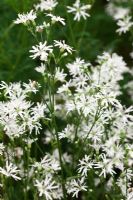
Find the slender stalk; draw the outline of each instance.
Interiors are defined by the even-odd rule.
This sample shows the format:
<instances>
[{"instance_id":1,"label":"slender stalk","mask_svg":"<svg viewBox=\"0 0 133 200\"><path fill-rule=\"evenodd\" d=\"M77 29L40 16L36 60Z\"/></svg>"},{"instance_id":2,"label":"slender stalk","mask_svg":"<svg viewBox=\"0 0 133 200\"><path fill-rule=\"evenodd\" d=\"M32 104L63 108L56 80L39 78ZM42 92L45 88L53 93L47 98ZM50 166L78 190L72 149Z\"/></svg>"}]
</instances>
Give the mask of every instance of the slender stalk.
<instances>
[{"instance_id":1,"label":"slender stalk","mask_svg":"<svg viewBox=\"0 0 133 200\"><path fill-rule=\"evenodd\" d=\"M66 194L65 183L64 170L62 157L62 153L61 146L58 134L58 130L56 122L55 109L55 94L54 96L55 88L55 81L54 76L51 71L51 77L48 76L47 79L48 77L48 91L50 106L51 110L50 108L51 116L51 128L53 131L56 137L58 151L59 155L59 159L61 170L61 178L62 180L61 179L62 188L64 199L65 200L67 199Z\"/></svg>"},{"instance_id":2,"label":"slender stalk","mask_svg":"<svg viewBox=\"0 0 133 200\"><path fill-rule=\"evenodd\" d=\"M60 142L57 130L55 131L57 143L58 148L59 158L61 169L62 183L62 187L64 198L64 200L66 199L66 192L65 185L64 170L62 158L62 155ZM56 127L55 117L53 115L53 118L55 129Z\"/></svg>"},{"instance_id":3,"label":"slender stalk","mask_svg":"<svg viewBox=\"0 0 133 200\"><path fill-rule=\"evenodd\" d=\"M96 123L99 118L99 114L101 109L98 104L97 108L96 113L94 117L94 120L86 136L83 141L83 143L84 145L86 141L88 137L88 136L91 132ZM79 148L78 155L77 153L78 157L79 157L82 151L82 148Z\"/></svg>"},{"instance_id":4,"label":"slender stalk","mask_svg":"<svg viewBox=\"0 0 133 200\"><path fill-rule=\"evenodd\" d=\"M98 118L100 110L99 106L97 106L96 115L95 113L93 124L92 122L92 126L91 126L89 131L88 132L88 133L83 141L85 143L88 137L88 136L92 130L96 123L99 118L99 116Z\"/></svg>"},{"instance_id":5,"label":"slender stalk","mask_svg":"<svg viewBox=\"0 0 133 200\"><path fill-rule=\"evenodd\" d=\"M69 28L70 35L74 48L76 48L76 43L75 38L74 31L71 24L71 19L70 21L69 15L67 11L68 10L64 9L66 10L66 16L68 24L68 28ZM64 3L65 7L66 8L67 6L68 5L66 0L62 3Z\"/></svg>"}]
</instances>

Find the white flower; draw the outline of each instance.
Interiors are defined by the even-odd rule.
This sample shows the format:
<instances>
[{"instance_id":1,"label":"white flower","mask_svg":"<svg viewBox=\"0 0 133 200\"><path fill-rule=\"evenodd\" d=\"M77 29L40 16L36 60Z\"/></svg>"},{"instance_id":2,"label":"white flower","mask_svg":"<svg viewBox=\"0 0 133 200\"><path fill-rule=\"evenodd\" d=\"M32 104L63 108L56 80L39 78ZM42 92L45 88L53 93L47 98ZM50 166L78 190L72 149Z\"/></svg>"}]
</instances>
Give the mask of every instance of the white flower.
<instances>
[{"instance_id":1,"label":"white flower","mask_svg":"<svg viewBox=\"0 0 133 200\"><path fill-rule=\"evenodd\" d=\"M18 18L13 22L16 24L21 24L19 23L25 24L25 25L31 21L32 22L37 18L36 14L32 9L29 13L23 14L18 14Z\"/></svg>"},{"instance_id":2,"label":"white flower","mask_svg":"<svg viewBox=\"0 0 133 200\"><path fill-rule=\"evenodd\" d=\"M69 100L68 102L68 99L65 106L68 114L70 112L76 110L76 106L73 100Z\"/></svg>"},{"instance_id":3,"label":"white flower","mask_svg":"<svg viewBox=\"0 0 133 200\"><path fill-rule=\"evenodd\" d=\"M55 47L59 47L59 48L62 52L66 51L71 54L72 54L73 49L68 45L66 44L64 40L62 41L60 41L54 40L54 45Z\"/></svg>"},{"instance_id":4,"label":"white flower","mask_svg":"<svg viewBox=\"0 0 133 200\"><path fill-rule=\"evenodd\" d=\"M52 11L57 5L58 4L56 0L40 0L40 3L35 6L37 8L35 9L40 9L42 11L46 10L47 11Z\"/></svg>"},{"instance_id":5,"label":"white flower","mask_svg":"<svg viewBox=\"0 0 133 200\"><path fill-rule=\"evenodd\" d=\"M46 199L47 200L53 200L53 195L54 191L58 189L58 185L55 185L55 181L52 180L52 177L47 175L44 180L41 181L37 180L36 181L35 185L37 188L39 192L39 195L40 197L44 195Z\"/></svg>"},{"instance_id":6,"label":"white flower","mask_svg":"<svg viewBox=\"0 0 133 200\"><path fill-rule=\"evenodd\" d=\"M105 179L106 177L106 176L108 173L112 175L117 173L113 170L113 162L109 159L107 158L105 154L101 154L103 155L100 155L100 159L103 159L101 161L95 164L94 163L95 168L98 168L102 170L99 176L102 176L103 175Z\"/></svg>"},{"instance_id":7,"label":"white flower","mask_svg":"<svg viewBox=\"0 0 133 200\"><path fill-rule=\"evenodd\" d=\"M84 94L86 93L83 93L78 95L77 93L77 99L76 97L75 102L76 108L79 114L82 114L80 113L84 114L85 118L86 117L90 114L94 113L95 108L97 107L94 107L98 105L97 104L96 98L92 97L94 96L88 96Z\"/></svg>"},{"instance_id":8,"label":"white flower","mask_svg":"<svg viewBox=\"0 0 133 200\"><path fill-rule=\"evenodd\" d=\"M57 93L61 93L68 92L69 91L70 83L71 82L67 82L60 87L58 89Z\"/></svg>"},{"instance_id":9,"label":"white flower","mask_svg":"<svg viewBox=\"0 0 133 200\"><path fill-rule=\"evenodd\" d=\"M65 73L64 73L63 69L61 70L58 66L56 69L55 75L55 79L60 81L63 82L65 81L65 78L67 74Z\"/></svg>"},{"instance_id":10,"label":"white flower","mask_svg":"<svg viewBox=\"0 0 133 200\"><path fill-rule=\"evenodd\" d=\"M66 138L68 138L70 141L74 139L75 134L74 133L74 125L67 124L66 128L61 132L59 132L59 139Z\"/></svg>"},{"instance_id":11,"label":"white flower","mask_svg":"<svg viewBox=\"0 0 133 200\"><path fill-rule=\"evenodd\" d=\"M18 125L16 119L11 118L7 116L5 116L4 119L0 119L1 124L4 126L4 130L6 135L9 135L7 136L11 138L14 137L18 137L24 133L25 132L24 128L20 125Z\"/></svg>"},{"instance_id":12,"label":"white flower","mask_svg":"<svg viewBox=\"0 0 133 200\"><path fill-rule=\"evenodd\" d=\"M112 74L113 73L117 72L116 73L118 76L118 73L122 73L121 74L125 72L126 72L127 69L125 61L124 62L123 57L118 55L119 54L113 53L112 55L107 52L105 52L100 56L98 56L98 63L99 63L102 70L106 70L106 74L108 70L110 74L111 73L112 77L114 75L116 74ZM101 74L100 75L101 77Z\"/></svg>"},{"instance_id":13,"label":"white flower","mask_svg":"<svg viewBox=\"0 0 133 200\"><path fill-rule=\"evenodd\" d=\"M20 170L18 170L16 166L11 163L8 163L8 160L6 163L5 169L1 167L0 168L0 173L4 174L5 176L14 178L16 180L20 180L21 178L16 175Z\"/></svg>"},{"instance_id":14,"label":"white flower","mask_svg":"<svg viewBox=\"0 0 133 200\"><path fill-rule=\"evenodd\" d=\"M41 63L41 66L35 68L35 70L43 75L46 69L46 67L44 63Z\"/></svg>"},{"instance_id":15,"label":"white flower","mask_svg":"<svg viewBox=\"0 0 133 200\"><path fill-rule=\"evenodd\" d=\"M37 141L39 139L37 138L33 138L35 139L27 138L29 139L25 138L23 140L26 144L27 145L29 146L27 147L31 147L31 144Z\"/></svg>"},{"instance_id":16,"label":"white flower","mask_svg":"<svg viewBox=\"0 0 133 200\"><path fill-rule=\"evenodd\" d=\"M81 163L78 164L79 168L78 167L78 172L82 174L82 176L87 176L87 172L91 169L92 169L93 165L93 161L92 163L90 156L85 155L83 159L78 161Z\"/></svg>"},{"instance_id":17,"label":"white flower","mask_svg":"<svg viewBox=\"0 0 133 200\"><path fill-rule=\"evenodd\" d=\"M122 19L128 15L129 13L129 9L128 8L118 7L117 11L114 16L114 17L117 21L117 19Z\"/></svg>"},{"instance_id":18,"label":"white flower","mask_svg":"<svg viewBox=\"0 0 133 200\"><path fill-rule=\"evenodd\" d=\"M76 85L76 89L77 91L81 89L81 88L85 88L88 84L87 80L88 81L89 80L89 76L88 76L84 74L83 75L83 71L82 69L80 75L73 78L72 82L72 86L74 86L75 87Z\"/></svg>"},{"instance_id":19,"label":"white flower","mask_svg":"<svg viewBox=\"0 0 133 200\"><path fill-rule=\"evenodd\" d=\"M102 124L98 124L98 123L94 125L92 129L91 129L90 125L87 130L84 131L87 131L88 137L86 138L91 139L92 143L93 141L92 147L94 143L95 144L99 142L100 142L104 132L104 126L103 128ZM88 133L89 131L89 135Z\"/></svg>"},{"instance_id":20,"label":"white flower","mask_svg":"<svg viewBox=\"0 0 133 200\"><path fill-rule=\"evenodd\" d=\"M1 85L1 89L3 89L6 94L7 98L7 102L0 102L0 122L3 127L4 132L10 137L17 137L24 133L28 129L30 133L34 130L38 133L39 133L39 129L41 129L41 125L39 121L39 119L43 117L43 112L45 108L44 104L42 105L38 103L37 102L37 106L33 106L31 102L27 100L28 93L31 92L35 92L35 94L37 90L36 87L40 86L36 82L32 81L31 80L29 84L23 84L24 88L21 87L20 83L10 84L9 86L3 83Z\"/></svg>"},{"instance_id":21,"label":"white flower","mask_svg":"<svg viewBox=\"0 0 133 200\"><path fill-rule=\"evenodd\" d=\"M129 187L128 193L127 200L132 200L133 198L133 191L132 191L131 192ZM132 190L132 188L130 189Z\"/></svg>"},{"instance_id":22,"label":"white flower","mask_svg":"<svg viewBox=\"0 0 133 200\"><path fill-rule=\"evenodd\" d=\"M38 121L39 119L38 118L36 119L37 118L33 116L35 115L32 116L31 117L29 112L26 113L25 111L25 114L23 118L23 122L22 125L21 125L24 130L27 130L28 128L29 133L32 133L33 129L35 132L35 134L39 134L39 130L42 129L40 122Z\"/></svg>"},{"instance_id":23,"label":"white flower","mask_svg":"<svg viewBox=\"0 0 133 200\"><path fill-rule=\"evenodd\" d=\"M131 21L131 17L130 16L126 16L126 17L120 20L118 20L117 24L119 27L116 32L117 32L121 35L123 33L127 33L125 32L129 31L129 29L133 26L133 22Z\"/></svg>"},{"instance_id":24,"label":"white flower","mask_svg":"<svg viewBox=\"0 0 133 200\"><path fill-rule=\"evenodd\" d=\"M44 170L43 173L45 172L47 174L51 173L50 174L56 173L55 172L60 170L60 168L59 159L57 159L53 156L49 155L51 154L46 154L48 155L45 155L41 161L42 162L35 162L33 166L35 168L42 169Z\"/></svg>"},{"instance_id":25,"label":"white flower","mask_svg":"<svg viewBox=\"0 0 133 200\"><path fill-rule=\"evenodd\" d=\"M110 104L116 107L121 107L121 106L120 102L116 99L116 93L112 91L113 92L107 93L109 92L105 89L104 89L101 91L102 92L97 94L97 98L101 101L102 106L108 107Z\"/></svg>"},{"instance_id":26,"label":"white flower","mask_svg":"<svg viewBox=\"0 0 133 200\"><path fill-rule=\"evenodd\" d=\"M77 59L72 63L68 63L67 66L68 70L69 69L70 74L74 76L74 77L78 75L82 75L80 74L83 73L88 67L89 65L90 67L90 63L87 63L83 60L79 58L75 58Z\"/></svg>"},{"instance_id":27,"label":"white flower","mask_svg":"<svg viewBox=\"0 0 133 200\"><path fill-rule=\"evenodd\" d=\"M83 17L85 19L90 16L86 11L90 9L91 7L91 5L89 4L85 5L80 3L80 0L75 0L77 1L73 4L72 8L71 6L67 6L69 14L70 13L74 13L75 15L74 20L80 21L81 17Z\"/></svg>"},{"instance_id":28,"label":"white flower","mask_svg":"<svg viewBox=\"0 0 133 200\"><path fill-rule=\"evenodd\" d=\"M42 103L37 102L37 105L35 107L31 108L31 114L35 121L39 120L40 118L44 118L44 113L47 109L46 110L46 105Z\"/></svg>"},{"instance_id":29,"label":"white flower","mask_svg":"<svg viewBox=\"0 0 133 200\"><path fill-rule=\"evenodd\" d=\"M126 170L122 172L121 176L119 178L116 183L119 187L123 195L124 196L125 196L127 200L132 200L132 194L130 197L130 192L132 192L132 190L130 190L131 184L132 179L133 175L132 169L126 169Z\"/></svg>"},{"instance_id":30,"label":"white flower","mask_svg":"<svg viewBox=\"0 0 133 200\"><path fill-rule=\"evenodd\" d=\"M52 156L48 155L47 155L41 160L41 164L44 169L44 170L49 171L52 173L56 171L59 171L60 170L60 166L59 161Z\"/></svg>"},{"instance_id":31,"label":"white flower","mask_svg":"<svg viewBox=\"0 0 133 200\"><path fill-rule=\"evenodd\" d=\"M81 191L87 191L87 187L84 182L85 181L83 177L80 179L76 179L78 180L74 179L69 182L68 181L67 188L67 192L68 194L72 194L72 197L76 197L77 198L78 197L78 193Z\"/></svg>"},{"instance_id":32,"label":"white flower","mask_svg":"<svg viewBox=\"0 0 133 200\"><path fill-rule=\"evenodd\" d=\"M116 96L120 90L119 89L118 81L122 80L123 78L123 73L127 72L129 71L124 60L123 61L123 57L118 55L115 53L112 54L112 55L107 52L105 52L100 56L98 56L98 61L99 67L93 68L92 69L93 72L91 78L94 82L96 85L96 83L101 86L106 84L105 88L106 92L108 91L109 93L115 90Z\"/></svg>"},{"instance_id":33,"label":"white flower","mask_svg":"<svg viewBox=\"0 0 133 200\"><path fill-rule=\"evenodd\" d=\"M122 107L119 108L118 112L121 118L122 123L127 124L130 122L133 122L133 115L132 114L133 110L133 106L128 107L127 109L125 109Z\"/></svg>"},{"instance_id":34,"label":"white flower","mask_svg":"<svg viewBox=\"0 0 133 200\"><path fill-rule=\"evenodd\" d=\"M47 14L47 16L51 17L52 23L59 22L63 25L65 25L65 21L64 23L65 19L59 16L56 16L52 14Z\"/></svg>"},{"instance_id":35,"label":"white flower","mask_svg":"<svg viewBox=\"0 0 133 200\"><path fill-rule=\"evenodd\" d=\"M47 42L45 41L44 43L40 42L39 45L33 46L31 51L30 49L30 53L34 54L29 57L32 57L34 59L38 57L40 57L40 60L43 61L47 61L47 58L50 52L51 54L53 50L51 45L49 46L47 46Z\"/></svg>"},{"instance_id":36,"label":"white flower","mask_svg":"<svg viewBox=\"0 0 133 200\"><path fill-rule=\"evenodd\" d=\"M37 92L39 87L40 87L40 84L35 81L32 81L30 79L28 84L24 83L23 85L25 88L25 92L27 93L31 92L36 93Z\"/></svg>"},{"instance_id":37,"label":"white flower","mask_svg":"<svg viewBox=\"0 0 133 200\"><path fill-rule=\"evenodd\" d=\"M113 3L109 3L107 7L107 11L115 20L122 19L128 15L130 11L129 8L118 6L117 6Z\"/></svg>"},{"instance_id":38,"label":"white flower","mask_svg":"<svg viewBox=\"0 0 133 200\"><path fill-rule=\"evenodd\" d=\"M4 143L0 143L0 155L2 155L5 148L6 147L2 144Z\"/></svg>"},{"instance_id":39,"label":"white flower","mask_svg":"<svg viewBox=\"0 0 133 200\"><path fill-rule=\"evenodd\" d=\"M5 93L7 97L11 99L15 97L19 97L22 96L23 92L22 87L21 89L21 85L18 81L18 83L12 83L8 84L10 85L6 84L3 80L0 85L0 90L4 90L4 94Z\"/></svg>"},{"instance_id":40,"label":"white flower","mask_svg":"<svg viewBox=\"0 0 133 200\"><path fill-rule=\"evenodd\" d=\"M46 30L49 26L50 28L50 23L46 23L44 20L43 24L36 26L36 32L43 32L44 28L46 28Z\"/></svg>"},{"instance_id":41,"label":"white flower","mask_svg":"<svg viewBox=\"0 0 133 200\"><path fill-rule=\"evenodd\" d=\"M58 187L55 191L54 189L53 195L53 199L60 200L64 199L63 198L63 194L62 187L60 183L58 183Z\"/></svg>"}]
</instances>

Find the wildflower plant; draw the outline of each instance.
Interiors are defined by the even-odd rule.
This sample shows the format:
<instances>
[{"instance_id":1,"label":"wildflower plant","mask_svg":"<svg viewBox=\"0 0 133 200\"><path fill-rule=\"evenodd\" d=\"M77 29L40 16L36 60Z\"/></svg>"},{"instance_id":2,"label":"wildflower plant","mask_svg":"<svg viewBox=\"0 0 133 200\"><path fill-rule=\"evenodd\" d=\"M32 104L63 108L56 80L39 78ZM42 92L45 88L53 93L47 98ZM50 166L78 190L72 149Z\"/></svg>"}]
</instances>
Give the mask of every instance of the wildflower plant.
<instances>
[{"instance_id":1,"label":"wildflower plant","mask_svg":"<svg viewBox=\"0 0 133 200\"><path fill-rule=\"evenodd\" d=\"M64 6L66 13L66 17L58 15L58 11L59 1L53 0L41 0L37 4L33 5L33 9L26 13L18 14L18 18L14 20L14 24L21 24L25 26L33 38L34 44L29 50L29 57L35 61L34 71L40 75L40 81L30 80L26 83L20 82L7 83L3 81L0 84L0 94L1 98L0 107L0 165L0 185L2 193L1 196L4 200L9 199L15 199L14 193L16 186L21 191L22 199L27 200L33 199L35 200L44 199L48 200L59 199L105 199L125 199L132 200L133 194L132 185L133 147L132 143L133 135L133 106L127 107L122 104L119 97L122 93L120 83L123 79L123 73L132 74L123 57L117 53L109 51L105 51L100 55L98 55L94 63L86 60L79 55L80 40L76 46L74 41L70 43L64 39L53 33L55 29L60 29L65 30L69 25L69 31L72 31L69 19L69 15L73 16L73 20L77 25L82 20L91 20L91 9L95 1L76 1ZM119 27L116 31L120 35L131 30L133 22L130 13L130 8L117 7L120 1L109 1L106 11L116 19ZM127 88L132 84L130 83L124 87ZM83 38L83 34L81 34L81 41Z\"/></svg>"}]
</instances>

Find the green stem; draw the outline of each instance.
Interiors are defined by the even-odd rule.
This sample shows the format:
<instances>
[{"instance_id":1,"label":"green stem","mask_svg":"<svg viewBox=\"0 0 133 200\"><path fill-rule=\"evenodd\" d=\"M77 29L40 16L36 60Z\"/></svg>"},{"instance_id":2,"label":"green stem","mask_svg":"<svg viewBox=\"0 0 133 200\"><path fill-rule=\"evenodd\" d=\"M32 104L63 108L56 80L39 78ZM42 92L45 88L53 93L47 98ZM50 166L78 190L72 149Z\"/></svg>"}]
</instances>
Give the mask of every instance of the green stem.
<instances>
[{"instance_id":1,"label":"green stem","mask_svg":"<svg viewBox=\"0 0 133 200\"><path fill-rule=\"evenodd\" d=\"M61 173L62 183L61 182L62 188L64 199L65 200L67 199L66 195L65 182L64 170L62 158L62 153L61 146L58 134L58 130L56 122L55 111L55 98L54 94L55 90L54 92L55 88L55 81L54 76L51 71L51 77L47 77L48 79L48 90L50 105L51 109L50 110L52 119L51 122L51 128L55 134L56 138L58 151L59 155L59 160L61 169Z\"/></svg>"},{"instance_id":2,"label":"green stem","mask_svg":"<svg viewBox=\"0 0 133 200\"><path fill-rule=\"evenodd\" d=\"M88 137L88 136L92 130L96 123L99 118L98 115L99 117L100 109L98 104L97 108L96 113L94 117L94 120L91 127L90 126L90 131L89 129L88 133L85 138L83 142L85 143Z\"/></svg>"},{"instance_id":3,"label":"green stem","mask_svg":"<svg viewBox=\"0 0 133 200\"><path fill-rule=\"evenodd\" d=\"M98 104L97 108L96 113L94 117L94 120L86 136L83 141L83 144L85 144L89 134L90 134L97 121L98 121L101 108L100 108ZM82 151L82 148L79 148L78 157L79 157Z\"/></svg>"},{"instance_id":4,"label":"green stem","mask_svg":"<svg viewBox=\"0 0 133 200\"><path fill-rule=\"evenodd\" d=\"M76 48L76 44L75 40L74 31L72 28L71 21L69 17L69 15L66 9L66 8L68 4L67 4L66 0L64 2L65 10L66 10L66 14L68 25L69 30L71 37L70 35L72 42L72 43L74 47L75 48Z\"/></svg>"}]
</instances>

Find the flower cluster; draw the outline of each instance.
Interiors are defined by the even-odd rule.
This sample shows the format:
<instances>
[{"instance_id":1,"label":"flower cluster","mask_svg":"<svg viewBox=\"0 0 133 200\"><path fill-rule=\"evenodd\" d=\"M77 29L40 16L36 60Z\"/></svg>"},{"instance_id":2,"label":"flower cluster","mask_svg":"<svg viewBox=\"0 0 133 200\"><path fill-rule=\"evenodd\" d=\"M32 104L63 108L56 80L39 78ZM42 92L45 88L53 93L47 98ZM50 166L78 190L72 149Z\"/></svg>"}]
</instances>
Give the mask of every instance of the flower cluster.
<instances>
[{"instance_id":1,"label":"flower cluster","mask_svg":"<svg viewBox=\"0 0 133 200\"><path fill-rule=\"evenodd\" d=\"M33 21L37 18L36 14L32 9L29 13L25 14L18 14L18 18L13 22L16 24L21 24L21 23L26 25L30 22L35 22Z\"/></svg>"},{"instance_id":2,"label":"flower cluster","mask_svg":"<svg viewBox=\"0 0 133 200\"><path fill-rule=\"evenodd\" d=\"M6 135L11 138L18 137L21 135L24 135L27 131L28 130L31 134L34 130L36 134L37 134L41 128L41 123L40 125L39 119L44 117L44 112L46 112L46 108L43 104L38 102L37 105L33 106L31 102L27 100L27 97L29 93L35 93L37 92L37 88L40 87L39 84L34 82L35 81L31 81L27 84L23 84L24 89L23 90L20 83L12 83L8 85L4 82L3 81L0 85L0 90L2 95L3 94L7 100L5 102L1 102L0 115L0 122L3 127L3 130Z\"/></svg>"},{"instance_id":3,"label":"flower cluster","mask_svg":"<svg viewBox=\"0 0 133 200\"><path fill-rule=\"evenodd\" d=\"M88 11L91 7L91 5L90 4L84 5L85 4L82 5L80 1L81 0L76 0L74 4L72 5L74 6L67 6L69 14L70 13L71 13L75 14L74 19L75 20L80 21L81 17L83 17L85 19L90 16L87 12L87 9Z\"/></svg>"},{"instance_id":4,"label":"flower cluster","mask_svg":"<svg viewBox=\"0 0 133 200\"><path fill-rule=\"evenodd\" d=\"M117 21L117 24L119 28L118 27L117 32L121 35L123 33L125 33L131 29L133 25L133 20L132 20L130 7L121 6L121 1L115 0L111 2L110 2L107 7L107 11L114 19L115 20Z\"/></svg>"}]
</instances>

